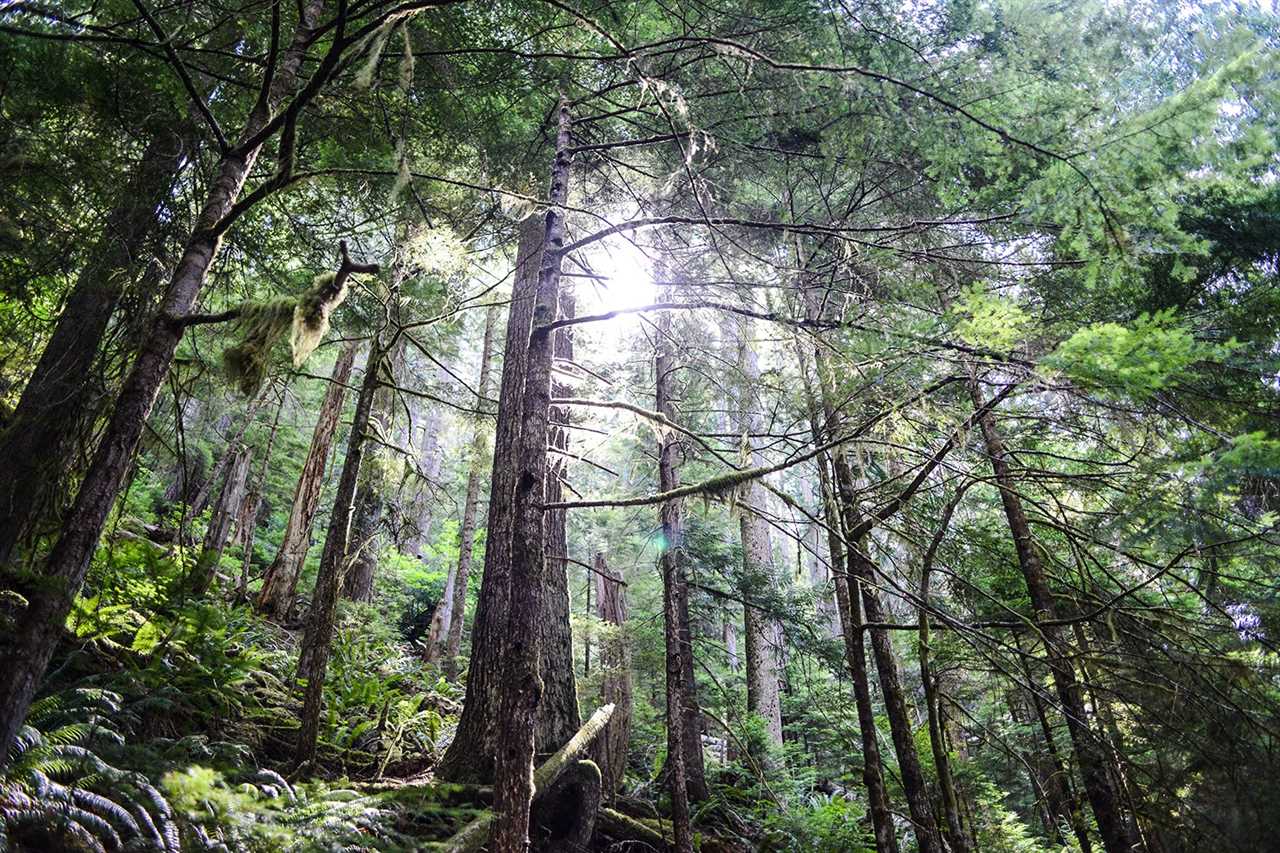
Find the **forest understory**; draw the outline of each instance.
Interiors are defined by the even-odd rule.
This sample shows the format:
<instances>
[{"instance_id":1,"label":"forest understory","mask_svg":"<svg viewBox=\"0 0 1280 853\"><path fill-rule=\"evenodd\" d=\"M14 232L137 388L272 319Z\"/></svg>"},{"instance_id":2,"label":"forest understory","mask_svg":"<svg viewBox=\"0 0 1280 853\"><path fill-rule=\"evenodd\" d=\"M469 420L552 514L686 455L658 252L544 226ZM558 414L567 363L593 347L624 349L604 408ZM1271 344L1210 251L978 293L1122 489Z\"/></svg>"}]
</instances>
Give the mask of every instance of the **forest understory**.
<instances>
[{"instance_id":1,"label":"forest understory","mask_svg":"<svg viewBox=\"0 0 1280 853\"><path fill-rule=\"evenodd\" d=\"M898 4L869 0L0 0L0 851L438 851L442 853L1263 853L1280 849L1280 416L1280 18L1272 0L928 0Z\"/></svg>"}]
</instances>

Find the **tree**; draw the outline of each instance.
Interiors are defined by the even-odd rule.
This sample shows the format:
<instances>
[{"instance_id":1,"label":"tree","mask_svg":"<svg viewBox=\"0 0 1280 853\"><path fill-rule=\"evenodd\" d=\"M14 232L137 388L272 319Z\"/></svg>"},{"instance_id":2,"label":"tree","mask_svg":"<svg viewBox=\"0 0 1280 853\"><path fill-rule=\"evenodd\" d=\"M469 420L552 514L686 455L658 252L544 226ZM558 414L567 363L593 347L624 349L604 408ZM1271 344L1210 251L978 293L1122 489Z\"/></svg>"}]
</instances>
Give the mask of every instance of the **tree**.
<instances>
[{"instance_id":1,"label":"tree","mask_svg":"<svg viewBox=\"0 0 1280 853\"><path fill-rule=\"evenodd\" d=\"M280 619L287 618L294 608L296 587L311 540L311 530L318 508L321 490L358 346L358 342L352 341L345 345L338 356L316 420L309 449L296 487L286 528L275 557L264 573L263 580L257 599L257 608Z\"/></svg>"}]
</instances>

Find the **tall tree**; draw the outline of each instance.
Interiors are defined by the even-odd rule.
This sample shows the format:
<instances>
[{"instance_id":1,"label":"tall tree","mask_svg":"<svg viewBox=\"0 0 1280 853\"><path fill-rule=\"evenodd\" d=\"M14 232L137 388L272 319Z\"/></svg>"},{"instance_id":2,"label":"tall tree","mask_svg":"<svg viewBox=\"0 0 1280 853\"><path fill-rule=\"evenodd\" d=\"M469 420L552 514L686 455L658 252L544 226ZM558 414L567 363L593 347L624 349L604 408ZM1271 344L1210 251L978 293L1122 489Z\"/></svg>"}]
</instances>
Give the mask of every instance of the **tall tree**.
<instances>
[{"instance_id":1,"label":"tall tree","mask_svg":"<svg viewBox=\"0 0 1280 853\"><path fill-rule=\"evenodd\" d=\"M121 193L64 304L53 331L0 439L0 567L10 562L21 538L38 531L40 519L49 517L50 497L70 485L74 471L65 470L65 462L76 455L72 444L79 433L89 427L88 418L97 409L91 398L92 369L121 296L147 264L147 240L158 227L160 210L168 200L175 181L193 152L193 134L176 123L159 127L151 135Z\"/></svg>"},{"instance_id":2,"label":"tall tree","mask_svg":"<svg viewBox=\"0 0 1280 853\"><path fill-rule=\"evenodd\" d=\"M169 283L160 311L115 401L113 412L97 451L63 523L63 529L44 566L41 588L32 592L15 641L5 651L8 658L21 662L0 674L0 765L7 762L8 753L54 650L64 620L81 585L104 524L122 484L152 406L170 366L185 327L183 319L195 305L224 233L244 207L237 207L243 187L267 139L289 126L286 144L291 146L298 112L326 80L318 73L283 113L276 111L295 88L304 59L313 42L323 4L322 0L308 0L298 7L299 16L285 50L271 56L270 72L263 78L260 94L233 145L224 143L215 178ZM341 34L325 59L325 72L331 72L342 54Z\"/></svg>"},{"instance_id":3,"label":"tall tree","mask_svg":"<svg viewBox=\"0 0 1280 853\"><path fill-rule=\"evenodd\" d=\"M335 495L332 513L318 570L300 653L298 677L305 686L301 723L294 757L300 766L312 763L315 758L323 698L323 690L331 649L336 617L336 607L343 577L353 557L352 548L367 547L367 542L354 542L352 538L356 494L374 400L386 365L387 350L378 333L372 340L347 443L347 450Z\"/></svg>"},{"instance_id":4,"label":"tall tree","mask_svg":"<svg viewBox=\"0 0 1280 853\"><path fill-rule=\"evenodd\" d=\"M538 620L544 617L547 576L545 504L548 472L548 445L554 321L559 303L565 227L563 208L568 199L571 156L571 122L569 100L562 94L557 109L557 130L538 279L534 296L521 399L522 424L515 462L516 475L512 502L511 557L501 681L497 690L503 727L499 731L496 746L494 806L497 817L491 844L495 853L520 853L528 847L529 817L533 794L532 766L537 749L535 735L546 664L540 661ZM572 674L572 656L556 663Z\"/></svg>"},{"instance_id":5,"label":"tall tree","mask_svg":"<svg viewBox=\"0 0 1280 853\"><path fill-rule=\"evenodd\" d=\"M359 341L350 341L344 345L337 358L317 418L307 456L299 477L285 530L275 557L265 572L257 600L257 607L262 611L282 619L287 617L293 608L296 587L311 540L312 527L318 509L325 471L347 391Z\"/></svg>"},{"instance_id":6,"label":"tall tree","mask_svg":"<svg viewBox=\"0 0 1280 853\"><path fill-rule=\"evenodd\" d=\"M762 719L769 742L779 747L783 740L780 693L782 625L764 609L749 603L754 590L774 588L776 576L770 531L765 516L766 491L753 479L743 489L739 520L743 562L744 589L749 600L744 610L748 709ZM741 316L734 320L733 340L736 350L736 362L741 375L740 386L735 389L733 409L734 433L741 436L742 452L751 467L758 467L764 462L751 437L764 431L755 407L753 392L760 380L758 359L750 340L750 328Z\"/></svg>"},{"instance_id":7,"label":"tall tree","mask_svg":"<svg viewBox=\"0 0 1280 853\"><path fill-rule=\"evenodd\" d=\"M1072 660L1075 654L1062 627L1057 623L1057 608L1016 483L994 413L989 409L976 374L969 379L969 393L979 421L986 451L999 492L1007 523L1034 612L1032 618L1043 641L1046 659L1063 712L1088 799L1095 817L1106 853L1120 853L1137 849L1138 841L1132 825L1127 819L1108 773L1105 747L1091 725L1080 684Z\"/></svg>"},{"instance_id":8,"label":"tall tree","mask_svg":"<svg viewBox=\"0 0 1280 853\"><path fill-rule=\"evenodd\" d=\"M513 287L507 321L495 434L495 463L492 467L484 571L474 622L465 701L455 736L441 761L438 776L453 781L487 781L492 778L498 708L498 694L509 584L512 513L511 497L515 486L514 466L497 462L498 450L516 447L520 437L525 366L533 314L534 294L540 269L545 224L541 218L530 216L520 223Z\"/></svg>"},{"instance_id":9,"label":"tall tree","mask_svg":"<svg viewBox=\"0 0 1280 853\"><path fill-rule=\"evenodd\" d=\"M479 504L480 480L484 470L488 432L481 413L486 412L491 391L491 374L493 339L498 313L496 304L487 309L482 344L481 363L477 385L476 416L470 448L470 456L462 519L459 532L459 559L454 571L452 613L443 654L445 669L451 679L457 679L458 661L460 654Z\"/></svg>"}]
</instances>

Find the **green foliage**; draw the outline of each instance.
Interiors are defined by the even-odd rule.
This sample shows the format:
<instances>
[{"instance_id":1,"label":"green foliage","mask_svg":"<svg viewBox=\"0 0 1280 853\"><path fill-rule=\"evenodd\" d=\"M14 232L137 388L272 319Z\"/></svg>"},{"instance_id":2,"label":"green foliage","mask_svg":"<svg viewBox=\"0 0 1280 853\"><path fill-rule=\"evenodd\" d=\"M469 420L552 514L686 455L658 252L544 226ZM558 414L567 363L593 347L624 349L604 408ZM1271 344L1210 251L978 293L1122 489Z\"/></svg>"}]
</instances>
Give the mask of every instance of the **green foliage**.
<instances>
[{"instance_id":1,"label":"green foliage","mask_svg":"<svg viewBox=\"0 0 1280 853\"><path fill-rule=\"evenodd\" d=\"M1083 387L1115 395L1143 399L1177 382L1184 372L1199 362L1223 359L1239 345L1232 341L1214 345L1198 341L1187 327L1179 323L1171 310L1165 310L1150 315L1143 313L1129 327L1113 322L1095 324L1078 330L1042 361L1045 365L1061 372Z\"/></svg>"},{"instance_id":2,"label":"green foliage","mask_svg":"<svg viewBox=\"0 0 1280 853\"><path fill-rule=\"evenodd\" d=\"M1013 299L988 293L982 284L975 284L961 293L951 310L956 318L955 333L963 340L972 345L986 347L999 352L1011 352L1030 332L1031 318Z\"/></svg>"},{"instance_id":3,"label":"green foliage","mask_svg":"<svg viewBox=\"0 0 1280 853\"><path fill-rule=\"evenodd\" d=\"M828 851L845 851L849 853L869 853L875 849L873 840L867 831L865 810L858 802L839 795L813 794L802 803L790 803L787 809L778 811L766 818L764 825L765 840L761 849L781 853L824 853Z\"/></svg>"},{"instance_id":4,"label":"green foliage","mask_svg":"<svg viewBox=\"0 0 1280 853\"><path fill-rule=\"evenodd\" d=\"M94 851L140 849L180 853L179 832L168 800L140 774L124 771L106 762L98 753L123 743L123 738L110 721L120 710L121 697L107 691L81 689L51 696L35 703L9 757L9 763L0 779L0 849L82 849Z\"/></svg>"}]
</instances>

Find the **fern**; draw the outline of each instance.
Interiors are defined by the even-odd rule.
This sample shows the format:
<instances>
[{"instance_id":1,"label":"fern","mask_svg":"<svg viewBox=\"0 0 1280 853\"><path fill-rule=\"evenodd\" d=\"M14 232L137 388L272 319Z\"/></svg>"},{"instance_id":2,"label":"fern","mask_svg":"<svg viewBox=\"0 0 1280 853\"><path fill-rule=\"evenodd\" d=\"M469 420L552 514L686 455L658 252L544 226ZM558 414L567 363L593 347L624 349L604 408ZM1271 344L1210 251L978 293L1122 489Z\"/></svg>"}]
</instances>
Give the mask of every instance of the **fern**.
<instances>
[{"instance_id":1,"label":"fern","mask_svg":"<svg viewBox=\"0 0 1280 853\"><path fill-rule=\"evenodd\" d=\"M120 710L120 696L103 690L75 690L42 699L33 705L29 718L11 749L9 767L0 781L0 853L14 848L55 849L59 847L103 851L158 850L167 853L180 853L179 835L171 811L163 796L140 774L121 770L105 762L93 747L121 743L123 738L110 724L110 714Z\"/></svg>"}]
</instances>

